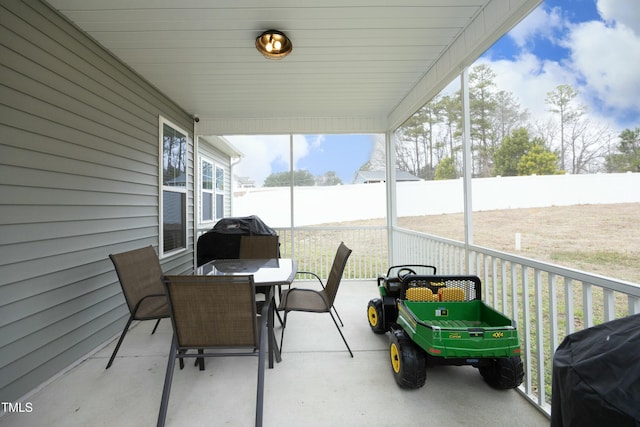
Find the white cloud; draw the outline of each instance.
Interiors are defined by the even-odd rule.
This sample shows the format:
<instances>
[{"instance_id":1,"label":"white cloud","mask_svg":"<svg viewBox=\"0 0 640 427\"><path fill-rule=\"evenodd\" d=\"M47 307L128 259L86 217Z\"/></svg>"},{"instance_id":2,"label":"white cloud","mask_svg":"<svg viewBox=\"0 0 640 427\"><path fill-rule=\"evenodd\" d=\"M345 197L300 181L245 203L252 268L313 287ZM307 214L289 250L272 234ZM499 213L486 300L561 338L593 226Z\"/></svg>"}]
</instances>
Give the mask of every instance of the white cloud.
<instances>
[{"instance_id":1,"label":"white cloud","mask_svg":"<svg viewBox=\"0 0 640 427\"><path fill-rule=\"evenodd\" d=\"M613 113L628 109L632 109L640 114L640 38L626 26L607 26L602 22L593 21L577 25L573 28L567 41L571 49L571 64L574 70L584 79L584 85L579 89L595 101L603 104L608 109L612 109Z\"/></svg>"},{"instance_id":2,"label":"white cloud","mask_svg":"<svg viewBox=\"0 0 640 427\"><path fill-rule=\"evenodd\" d=\"M238 176L248 176L255 180L256 186L262 186L264 179L272 173L285 171L289 169L290 157L290 139L289 135L242 135L238 136L224 136L243 153L243 158L234 168L234 173ZM293 140L293 158L294 168L299 160L307 155L309 152L310 143L306 140L304 135L294 135ZM272 169L273 164L282 166L275 170ZM314 143L321 142L316 140Z\"/></svg>"},{"instance_id":3,"label":"white cloud","mask_svg":"<svg viewBox=\"0 0 640 427\"><path fill-rule=\"evenodd\" d=\"M618 0L598 0L598 9L606 21L593 21L574 23L562 19L563 11L558 9L546 10L542 5L508 34L520 48L520 54L514 58L492 61L486 57L478 61L488 63L496 74L497 87L512 93L517 97L522 107L528 109L533 118L544 120L548 113L544 100L547 94L560 84L569 84L580 92L577 102L588 107L594 120L604 120L614 125L623 118L631 122L618 124L623 127L634 126L640 116L640 37L624 23L640 28L640 1ZM566 58L551 60L535 56L535 42L541 37L551 41L569 52Z\"/></svg>"},{"instance_id":4,"label":"white cloud","mask_svg":"<svg viewBox=\"0 0 640 427\"><path fill-rule=\"evenodd\" d=\"M550 39L554 38L554 33L563 27L563 23L560 11L556 8L548 11L539 6L526 17L515 27L509 32L509 36L520 48L524 48L531 43L534 38L539 37Z\"/></svg>"},{"instance_id":5,"label":"white cloud","mask_svg":"<svg viewBox=\"0 0 640 427\"><path fill-rule=\"evenodd\" d=\"M514 60L501 60L492 62L484 60L480 62L486 62L496 74L495 80L497 88L510 92L515 96L523 109L527 109L533 119L543 120L549 115L548 108L544 101L547 93L553 90L557 86L561 84L575 85L574 76L557 62L543 60L530 53L525 52Z\"/></svg>"},{"instance_id":6,"label":"white cloud","mask_svg":"<svg viewBox=\"0 0 640 427\"><path fill-rule=\"evenodd\" d=\"M640 3L636 0L600 0L596 2L598 10L603 19L608 22L614 22L626 26L633 31L634 31L636 36L640 36Z\"/></svg>"},{"instance_id":7,"label":"white cloud","mask_svg":"<svg viewBox=\"0 0 640 427\"><path fill-rule=\"evenodd\" d=\"M309 143L311 147L320 151L322 151L322 144L323 144L325 140L325 136L323 135L314 135L310 136L312 139Z\"/></svg>"},{"instance_id":8,"label":"white cloud","mask_svg":"<svg viewBox=\"0 0 640 427\"><path fill-rule=\"evenodd\" d=\"M306 139L305 135L300 135L298 134L293 136L293 165L294 169L297 169L297 165L299 160L308 155L310 150L310 144ZM314 144L322 142L323 138L319 137L314 140Z\"/></svg>"}]
</instances>

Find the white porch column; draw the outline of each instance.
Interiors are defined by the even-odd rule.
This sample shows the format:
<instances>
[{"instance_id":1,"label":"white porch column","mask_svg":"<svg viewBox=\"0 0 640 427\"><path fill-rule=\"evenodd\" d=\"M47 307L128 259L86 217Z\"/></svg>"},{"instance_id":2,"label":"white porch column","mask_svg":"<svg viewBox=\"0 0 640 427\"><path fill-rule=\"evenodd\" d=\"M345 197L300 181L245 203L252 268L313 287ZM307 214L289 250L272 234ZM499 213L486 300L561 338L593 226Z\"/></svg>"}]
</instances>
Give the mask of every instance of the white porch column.
<instances>
[{"instance_id":1,"label":"white porch column","mask_svg":"<svg viewBox=\"0 0 640 427\"><path fill-rule=\"evenodd\" d=\"M198 195L198 187L199 189L201 184L200 182L201 178L200 169L201 168L199 156L199 130L198 121L194 120L193 123L193 171L194 176L193 183L193 228L192 232L193 236L192 246L193 262L194 267L197 266L197 251L198 227L199 223L198 218L198 214L200 211L200 201Z\"/></svg>"},{"instance_id":2,"label":"white porch column","mask_svg":"<svg viewBox=\"0 0 640 427\"><path fill-rule=\"evenodd\" d=\"M468 67L465 67L461 75L462 104L463 124L463 160L464 214L465 242L466 273L469 274L472 270L472 261L470 256L469 247L473 242L472 195L472 160L471 156L470 117L469 90L468 73Z\"/></svg>"},{"instance_id":3,"label":"white porch column","mask_svg":"<svg viewBox=\"0 0 640 427\"><path fill-rule=\"evenodd\" d=\"M290 224L291 246L291 255L295 254L295 243L294 234L295 230L294 207L294 189L295 185L294 178L295 180L294 161L294 141L293 134L289 133L289 149L290 185Z\"/></svg>"},{"instance_id":4,"label":"white porch column","mask_svg":"<svg viewBox=\"0 0 640 427\"><path fill-rule=\"evenodd\" d=\"M387 224L388 254L388 265L394 265L395 253L394 249L393 228L397 226L396 167L396 145L395 134L392 130L385 133L385 147L386 169L386 202Z\"/></svg>"}]
</instances>

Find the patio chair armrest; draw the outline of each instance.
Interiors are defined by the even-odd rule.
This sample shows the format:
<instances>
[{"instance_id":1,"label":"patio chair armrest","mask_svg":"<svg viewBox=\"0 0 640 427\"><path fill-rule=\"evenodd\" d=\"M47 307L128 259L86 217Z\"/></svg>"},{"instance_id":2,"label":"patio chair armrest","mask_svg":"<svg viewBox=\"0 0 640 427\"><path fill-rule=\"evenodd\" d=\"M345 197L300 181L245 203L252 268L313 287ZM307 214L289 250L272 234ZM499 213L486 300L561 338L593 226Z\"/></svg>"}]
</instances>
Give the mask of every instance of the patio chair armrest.
<instances>
[{"instance_id":1,"label":"patio chair armrest","mask_svg":"<svg viewBox=\"0 0 640 427\"><path fill-rule=\"evenodd\" d=\"M162 293L158 294L153 294L145 295L142 299L153 297L167 297L167 294L165 293Z\"/></svg>"},{"instance_id":2,"label":"patio chair armrest","mask_svg":"<svg viewBox=\"0 0 640 427\"><path fill-rule=\"evenodd\" d=\"M297 273L296 271L296 276L299 274L305 274L313 276L318 280L324 290L324 288L325 286L318 274L314 273L315 272L303 271L298 271Z\"/></svg>"},{"instance_id":3,"label":"patio chair armrest","mask_svg":"<svg viewBox=\"0 0 640 427\"><path fill-rule=\"evenodd\" d=\"M167 294L163 293L161 294L152 294L146 295L140 299L137 303L134 308L133 313L136 313L142 302L149 298L153 298L162 297L167 298Z\"/></svg>"}]
</instances>

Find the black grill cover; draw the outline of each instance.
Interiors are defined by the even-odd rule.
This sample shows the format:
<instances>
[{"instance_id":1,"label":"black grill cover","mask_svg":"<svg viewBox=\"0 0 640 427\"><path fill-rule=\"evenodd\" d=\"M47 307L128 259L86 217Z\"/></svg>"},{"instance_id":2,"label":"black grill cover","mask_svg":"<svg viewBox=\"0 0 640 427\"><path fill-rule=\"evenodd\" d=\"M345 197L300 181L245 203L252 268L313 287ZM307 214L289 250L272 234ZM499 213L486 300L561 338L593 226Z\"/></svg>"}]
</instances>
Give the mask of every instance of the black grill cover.
<instances>
[{"instance_id":1,"label":"black grill cover","mask_svg":"<svg viewBox=\"0 0 640 427\"><path fill-rule=\"evenodd\" d=\"M614 426L618 427L633 426L640 426L640 313L609 322L568 335L556 351L553 361L551 426L556 427Z\"/></svg>"},{"instance_id":2,"label":"black grill cover","mask_svg":"<svg viewBox=\"0 0 640 427\"><path fill-rule=\"evenodd\" d=\"M197 259L198 267L214 259L237 259L239 256L240 236L245 235L277 235L276 231L269 227L258 217L254 215L245 217L232 217L220 219L213 228L198 238L197 245Z\"/></svg>"}]
</instances>

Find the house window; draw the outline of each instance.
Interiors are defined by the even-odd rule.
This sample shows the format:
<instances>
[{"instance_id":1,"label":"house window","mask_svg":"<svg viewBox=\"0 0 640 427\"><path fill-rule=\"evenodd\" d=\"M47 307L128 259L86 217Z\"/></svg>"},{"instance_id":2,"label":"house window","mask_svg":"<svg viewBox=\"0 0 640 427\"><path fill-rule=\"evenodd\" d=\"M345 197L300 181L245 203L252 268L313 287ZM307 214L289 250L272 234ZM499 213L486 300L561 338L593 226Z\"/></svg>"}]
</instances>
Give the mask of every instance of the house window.
<instances>
[{"instance_id":1,"label":"house window","mask_svg":"<svg viewBox=\"0 0 640 427\"><path fill-rule=\"evenodd\" d=\"M210 160L205 158L201 158L200 179L200 222L203 223L221 219L224 215L224 208L225 172L224 168L217 166Z\"/></svg>"},{"instance_id":2,"label":"house window","mask_svg":"<svg viewBox=\"0 0 640 427\"><path fill-rule=\"evenodd\" d=\"M188 136L187 132L160 117L160 136L161 140L160 149L161 164L160 177L161 181L160 204L161 208L160 233L160 253L165 254L179 250L186 249L187 237L187 155Z\"/></svg>"},{"instance_id":3,"label":"house window","mask_svg":"<svg viewBox=\"0 0 640 427\"><path fill-rule=\"evenodd\" d=\"M213 163L203 158L201 161L201 222L213 221L214 217L214 177L213 172L214 168Z\"/></svg>"},{"instance_id":4,"label":"house window","mask_svg":"<svg viewBox=\"0 0 640 427\"><path fill-rule=\"evenodd\" d=\"M225 178L224 169L220 167L216 167L215 194L216 201L215 205L216 219L221 219L224 215L224 180Z\"/></svg>"}]
</instances>

